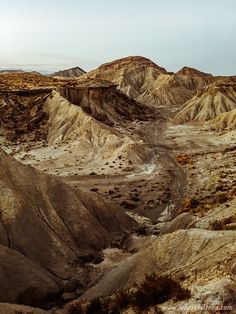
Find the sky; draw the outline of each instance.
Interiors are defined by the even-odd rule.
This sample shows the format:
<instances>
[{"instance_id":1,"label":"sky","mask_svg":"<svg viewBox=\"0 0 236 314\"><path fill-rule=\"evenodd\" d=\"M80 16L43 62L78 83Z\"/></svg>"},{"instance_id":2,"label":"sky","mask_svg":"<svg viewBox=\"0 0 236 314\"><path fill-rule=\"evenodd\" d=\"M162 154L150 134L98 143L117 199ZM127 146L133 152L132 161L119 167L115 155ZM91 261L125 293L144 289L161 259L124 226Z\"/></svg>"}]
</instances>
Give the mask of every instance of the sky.
<instances>
[{"instance_id":1,"label":"sky","mask_svg":"<svg viewBox=\"0 0 236 314\"><path fill-rule=\"evenodd\" d=\"M156 63L170 71L176 71L186 65L207 72L217 75L236 75L236 0L230 0L39 0L0 0L0 68L21 68L34 69L40 71L52 71L77 66L87 71L97 67L101 64L119 58L132 55L140 55L151 59Z\"/></svg>"}]
</instances>

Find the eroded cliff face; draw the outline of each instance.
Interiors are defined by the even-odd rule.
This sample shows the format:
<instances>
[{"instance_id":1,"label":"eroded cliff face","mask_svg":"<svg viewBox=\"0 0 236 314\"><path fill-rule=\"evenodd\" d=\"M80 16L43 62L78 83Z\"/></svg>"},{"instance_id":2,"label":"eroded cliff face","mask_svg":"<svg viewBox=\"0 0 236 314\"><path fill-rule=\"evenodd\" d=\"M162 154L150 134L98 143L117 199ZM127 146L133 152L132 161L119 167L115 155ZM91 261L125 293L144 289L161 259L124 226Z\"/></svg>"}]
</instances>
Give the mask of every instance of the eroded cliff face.
<instances>
[{"instance_id":1,"label":"eroded cliff face","mask_svg":"<svg viewBox=\"0 0 236 314\"><path fill-rule=\"evenodd\" d=\"M127 123L136 119L146 120L151 118L152 111L146 109L117 90L113 84L99 80L87 80L79 83L75 81L65 82L63 87L58 84L57 91L46 87L39 89L30 89L23 91L18 90L14 91L1 92L1 132L5 148L10 152L14 151L17 158L42 170L63 175L84 174L88 175L94 171L95 162L102 173L115 172L128 168L130 162L138 165L151 159L153 155L142 140L133 139L132 135L127 128ZM109 169L107 163L116 163L117 156L123 159L122 166L118 165Z\"/></svg>"},{"instance_id":2,"label":"eroded cliff face","mask_svg":"<svg viewBox=\"0 0 236 314\"><path fill-rule=\"evenodd\" d=\"M225 231L220 234L216 231L209 231L198 229L191 229L187 230L180 230L163 236L156 240L147 248L142 252L136 254L131 258L118 266L101 279L98 283L84 294L83 298L88 299L91 297L109 295L114 293L124 288L128 288L139 282L142 282L148 273L169 274L176 279L182 278L182 284L188 286L194 291L198 285L202 288L215 280L230 279L232 274L231 269L236 251L236 244L235 242L236 236L234 231ZM222 260L222 253L224 256L224 263L219 266Z\"/></svg>"},{"instance_id":3,"label":"eroded cliff face","mask_svg":"<svg viewBox=\"0 0 236 314\"><path fill-rule=\"evenodd\" d=\"M72 103L83 108L84 111L99 121L109 125L113 125L119 123L121 123L123 119L131 120L132 121L136 119L144 120L151 116L152 112L135 101L129 98L125 95L117 90L117 86L109 82L96 79L89 79L84 81L79 82L76 86L67 86L60 90L61 95L68 99Z\"/></svg>"}]
</instances>

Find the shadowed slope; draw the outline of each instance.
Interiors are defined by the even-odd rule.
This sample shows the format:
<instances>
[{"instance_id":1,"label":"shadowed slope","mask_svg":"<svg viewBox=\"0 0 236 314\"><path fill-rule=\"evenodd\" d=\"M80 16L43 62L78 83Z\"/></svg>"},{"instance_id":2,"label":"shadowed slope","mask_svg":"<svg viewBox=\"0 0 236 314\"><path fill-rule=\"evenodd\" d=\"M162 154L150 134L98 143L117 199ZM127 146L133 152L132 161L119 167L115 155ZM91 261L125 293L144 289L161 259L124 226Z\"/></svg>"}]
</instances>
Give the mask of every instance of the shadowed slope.
<instances>
[{"instance_id":1,"label":"shadowed slope","mask_svg":"<svg viewBox=\"0 0 236 314\"><path fill-rule=\"evenodd\" d=\"M52 273L55 280L61 283L78 274L83 262L83 257L91 254L95 254L105 247L109 245L124 233L132 231L136 224L131 218L108 202L104 202L102 198L95 194L74 189L55 177L44 175L31 167L22 165L11 157L0 151L0 191L1 195L0 202L0 243L22 254L30 260L28 264L34 262L40 267ZM27 287L29 279L26 275L26 271L22 271L17 278ZM16 297L2 297L1 301L12 302L17 302ZM9 286L9 281L1 281L3 291L5 291L3 282ZM5 277L4 264L2 264L0 269ZM12 268L8 265L13 274L20 270ZM10 251L2 249L5 255L10 255ZM19 253L14 253L14 258L17 262ZM29 266L29 275L34 269ZM12 289L15 290L14 284L18 284L12 281Z\"/></svg>"}]
</instances>

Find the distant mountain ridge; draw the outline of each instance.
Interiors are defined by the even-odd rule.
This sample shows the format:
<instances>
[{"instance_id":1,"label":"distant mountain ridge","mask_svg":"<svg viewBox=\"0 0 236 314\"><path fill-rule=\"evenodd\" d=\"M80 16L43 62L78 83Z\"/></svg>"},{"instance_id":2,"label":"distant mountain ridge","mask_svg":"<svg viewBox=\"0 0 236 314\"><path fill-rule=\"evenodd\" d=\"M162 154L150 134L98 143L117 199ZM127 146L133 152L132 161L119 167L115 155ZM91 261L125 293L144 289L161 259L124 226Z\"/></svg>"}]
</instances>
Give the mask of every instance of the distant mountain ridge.
<instances>
[{"instance_id":1,"label":"distant mountain ridge","mask_svg":"<svg viewBox=\"0 0 236 314\"><path fill-rule=\"evenodd\" d=\"M0 68L0 74L7 73L31 73L41 75L41 73L37 71L33 70L25 69L19 69L9 68L3 69L5 68Z\"/></svg>"},{"instance_id":2,"label":"distant mountain ridge","mask_svg":"<svg viewBox=\"0 0 236 314\"><path fill-rule=\"evenodd\" d=\"M75 67L63 70L58 71L51 74L50 76L68 77L78 77L86 73L84 70L77 66L78 67Z\"/></svg>"}]
</instances>

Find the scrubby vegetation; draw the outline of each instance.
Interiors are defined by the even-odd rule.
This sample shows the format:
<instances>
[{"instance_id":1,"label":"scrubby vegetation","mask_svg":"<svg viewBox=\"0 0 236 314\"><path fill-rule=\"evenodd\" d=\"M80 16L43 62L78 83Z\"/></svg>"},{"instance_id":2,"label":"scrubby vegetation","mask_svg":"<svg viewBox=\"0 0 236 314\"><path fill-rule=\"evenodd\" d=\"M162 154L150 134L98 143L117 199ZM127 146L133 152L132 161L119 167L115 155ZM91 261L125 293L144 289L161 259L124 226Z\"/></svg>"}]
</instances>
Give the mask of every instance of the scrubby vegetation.
<instances>
[{"instance_id":1,"label":"scrubby vegetation","mask_svg":"<svg viewBox=\"0 0 236 314\"><path fill-rule=\"evenodd\" d=\"M222 230L226 229L226 226L232 223L235 223L236 221L236 216L229 216L231 217L223 218L219 220L214 221L209 224L209 228L212 230Z\"/></svg>"},{"instance_id":2,"label":"scrubby vegetation","mask_svg":"<svg viewBox=\"0 0 236 314\"><path fill-rule=\"evenodd\" d=\"M192 163L191 159L188 155L182 154L183 155L179 155L176 157L176 161L179 162L177 163L183 166L184 165Z\"/></svg>"},{"instance_id":3,"label":"scrubby vegetation","mask_svg":"<svg viewBox=\"0 0 236 314\"><path fill-rule=\"evenodd\" d=\"M215 194L215 198L214 199L216 203L221 204L222 204L228 201L229 197L229 194L226 192L218 192Z\"/></svg>"},{"instance_id":4,"label":"scrubby vegetation","mask_svg":"<svg viewBox=\"0 0 236 314\"><path fill-rule=\"evenodd\" d=\"M180 208L177 211L178 214L185 212L193 211L197 208L200 203L199 202L196 198L188 197L186 197L182 200Z\"/></svg>"},{"instance_id":5,"label":"scrubby vegetation","mask_svg":"<svg viewBox=\"0 0 236 314\"><path fill-rule=\"evenodd\" d=\"M189 290L183 288L178 282L167 276L157 276L155 273L149 276L146 276L144 281L140 284L137 284L130 288L122 290L119 292L110 296L104 297L96 298L89 302L80 302L80 301L71 303L67 312L69 314L97 314L120 313L124 310L130 307L137 309L137 312L144 313L145 310L151 307L155 307L156 313L162 313L157 305L165 302L171 299L182 300L189 298L191 295Z\"/></svg>"}]
</instances>

